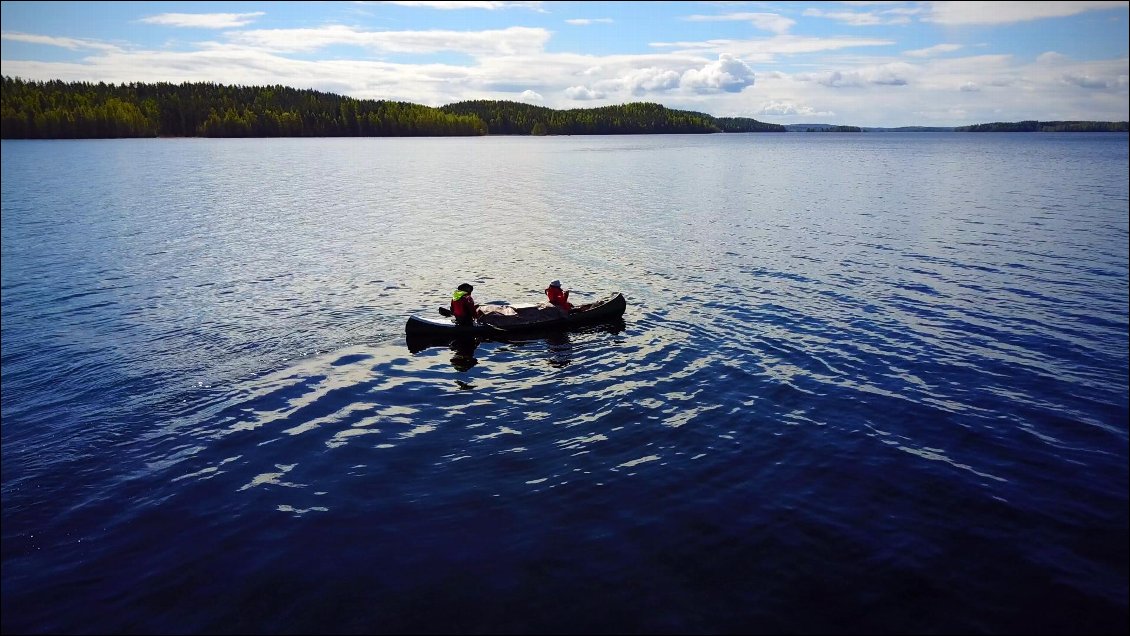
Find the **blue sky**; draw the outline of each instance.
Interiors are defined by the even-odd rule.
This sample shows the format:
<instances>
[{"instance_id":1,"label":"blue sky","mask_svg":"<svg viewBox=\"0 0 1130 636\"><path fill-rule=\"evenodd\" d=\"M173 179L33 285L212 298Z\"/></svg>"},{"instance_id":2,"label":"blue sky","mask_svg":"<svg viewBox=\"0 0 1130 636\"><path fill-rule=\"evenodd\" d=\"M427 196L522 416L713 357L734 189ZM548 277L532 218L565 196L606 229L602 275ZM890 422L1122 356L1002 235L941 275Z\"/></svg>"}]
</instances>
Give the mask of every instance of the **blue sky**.
<instances>
[{"instance_id":1,"label":"blue sky","mask_svg":"<svg viewBox=\"0 0 1130 636\"><path fill-rule=\"evenodd\" d=\"M434 106L470 99L514 100L557 108L581 108L644 101L721 116L742 116L775 123L827 123L864 126L953 125L1029 119L1122 121L1129 118L1128 2L515 2L469 0L462 2L2 2L2 75L37 80L128 82L207 82L248 85L279 84L371 99L399 100Z\"/></svg>"}]
</instances>

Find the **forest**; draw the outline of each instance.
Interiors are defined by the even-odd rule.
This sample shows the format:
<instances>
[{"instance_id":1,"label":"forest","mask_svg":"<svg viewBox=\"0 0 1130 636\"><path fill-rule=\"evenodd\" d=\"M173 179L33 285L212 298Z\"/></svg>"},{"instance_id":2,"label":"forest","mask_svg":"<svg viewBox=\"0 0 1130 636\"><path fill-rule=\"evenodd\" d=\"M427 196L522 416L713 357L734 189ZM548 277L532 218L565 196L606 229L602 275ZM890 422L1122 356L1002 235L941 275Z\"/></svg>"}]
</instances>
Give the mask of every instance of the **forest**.
<instances>
[{"instance_id":1,"label":"forest","mask_svg":"<svg viewBox=\"0 0 1130 636\"><path fill-rule=\"evenodd\" d=\"M671 109L656 103L640 102L592 108L559 110L513 101L487 100L462 101L437 108L401 101L366 100L311 90L280 86L234 86L211 83L138 83L120 84L50 81L29 81L3 76L0 97L0 139L58 139L156 137L382 137L512 135L591 135L786 132L790 127L737 117L715 117L699 112ZM1128 122L1026 120L1018 122L996 122L951 128L960 132L1128 132ZM812 131L861 132L859 127L822 125Z\"/></svg>"},{"instance_id":2,"label":"forest","mask_svg":"<svg viewBox=\"0 0 1130 636\"><path fill-rule=\"evenodd\" d=\"M746 118L717 118L702 113L670 109L655 103L636 103L587 109L558 110L511 101L466 101L435 108L401 101L361 100L329 93L278 86L228 86L212 83L98 84L83 82L29 81L3 76L0 100L0 139L59 139L149 137L266 137L534 135L584 135L745 132L785 132L785 127Z\"/></svg>"},{"instance_id":3,"label":"forest","mask_svg":"<svg viewBox=\"0 0 1130 636\"><path fill-rule=\"evenodd\" d=\"M211 83L104 84L25 81L4 76L2 80L2 98L0 102L0 136L7 139L25 138L38 139L148 137L271 137L388 136L448 136L488 134L485 127L477 117L454 114L406 102L359 100L327 93L276 86L252 87L219 85Z\"/></svg>"},{"instance_id":4,"label":"forest","mask_svg":"<svg viewBox=\"0 0 1130 636\"><path fill-rule=\"evenodd\" d=\"M1085 121L1046 121L1026 120L1018 122L997 122L958 127L953 130L960 132L1129 132L1130 128L1127 121L1117 122Z\"/></svg>"}]
</instances>

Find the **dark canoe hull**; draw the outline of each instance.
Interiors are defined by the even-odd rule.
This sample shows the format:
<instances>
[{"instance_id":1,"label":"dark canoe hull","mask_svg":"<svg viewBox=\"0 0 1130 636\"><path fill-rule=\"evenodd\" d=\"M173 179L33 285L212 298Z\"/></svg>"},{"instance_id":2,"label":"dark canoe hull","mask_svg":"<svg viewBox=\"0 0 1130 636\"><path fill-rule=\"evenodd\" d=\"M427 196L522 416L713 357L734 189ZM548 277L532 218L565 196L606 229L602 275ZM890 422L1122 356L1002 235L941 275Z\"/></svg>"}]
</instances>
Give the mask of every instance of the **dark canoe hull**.
<instances>
[{"instance_id":1,"label":"dark canoe hull","mask_svg":"<svg viewBox=\"0 0 1130 636\"><path fill-rule=\"evenodd\" d=\"M566 317L562 319L523 324L510 325L505 328L476 323L472 325L456 325L453 319L440 317L435 318L417 315L410 316L406 325L406 333L411 336L465 336L496 335L514 333L527 333L566 330L579 326L614 320L622 317L626 309L626 300L620 292L605 299L576 308Z\"/></svg>"}]
</instances>

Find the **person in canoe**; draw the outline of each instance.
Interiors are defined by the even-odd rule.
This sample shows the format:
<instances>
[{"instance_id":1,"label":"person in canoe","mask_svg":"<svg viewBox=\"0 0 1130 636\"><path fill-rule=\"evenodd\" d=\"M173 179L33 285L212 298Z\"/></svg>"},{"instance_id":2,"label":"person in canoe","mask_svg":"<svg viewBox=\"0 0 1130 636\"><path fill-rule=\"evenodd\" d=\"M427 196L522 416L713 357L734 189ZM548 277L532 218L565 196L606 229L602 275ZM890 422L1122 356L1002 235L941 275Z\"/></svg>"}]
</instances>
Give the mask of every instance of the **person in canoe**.
<instances>
[{"instance_id":1,"label":"person in canoe","mask_svg":"<svg viewBox=\"0 0 1130 636\"><path fill-rule=\"evenodd\" d=\"M572 309L573 305L568 300L570 290L563 290L560 280L553 280L550 284L544 291L548 299L551 304L560 308L563 312L567 313Z\"/></svg>"},{"instance_id":2,"label":"person in canoe","mask_svg":"<svg viewBox=\"0 0 1130 636\"><path fill-rule=\"evenodd\" d=\"M482 312L472 297L473 286L467 283L463 283L458 286L456 291L453 293L450 305L450 311L457 324L462 325L469 325L473 324L475 318L481 316Z\"/></svg>"}]
</instances>

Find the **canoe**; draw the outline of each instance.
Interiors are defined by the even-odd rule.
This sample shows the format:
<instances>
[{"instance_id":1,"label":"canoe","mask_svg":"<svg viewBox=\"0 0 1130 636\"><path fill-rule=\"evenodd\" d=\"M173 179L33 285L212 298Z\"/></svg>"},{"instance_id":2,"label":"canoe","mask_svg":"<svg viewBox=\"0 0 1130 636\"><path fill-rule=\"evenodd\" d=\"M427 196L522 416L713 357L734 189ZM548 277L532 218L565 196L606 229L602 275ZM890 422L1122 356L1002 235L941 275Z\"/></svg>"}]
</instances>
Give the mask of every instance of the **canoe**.
<instances>
[{"instance_id":1,"label":"canoe","mask_svg":"<svg viewBox=\"0 0 1130 636\"><path fill-rule=\"evenodd\" d=\"M606 321L592 323L565 330L540 331L536 330L512 331L498 330L474 335L444 334L406 334L405 343L409 351L414 354L433 348L449 349L457 354L452 359L454 365L458 357L460 363L473 358L478 346L483 342L506 343L522 345L538 342L543 342L548 350L569 345L571 334L620 334L627 328L623 318L614 318Z\"/></svg>"},{"instance_id":2,"label":"canoe","mask_svg":"<svg viewBox=\"0 0 1130 636\"><path fill-rule=\"evenodd\" d=\"M620 292L592 303L576 305L567 315L545 304L534 306L482 306L489 313L471 325L457 325L451 317L414 315L408 318L405 331L409 335L443 335L447 336L476 335L496 335L508 333L525 333L543 331L567 330L577 326L593 324L622 318L626 308L626 300Z\"/></svg>"}]
</instances>

